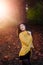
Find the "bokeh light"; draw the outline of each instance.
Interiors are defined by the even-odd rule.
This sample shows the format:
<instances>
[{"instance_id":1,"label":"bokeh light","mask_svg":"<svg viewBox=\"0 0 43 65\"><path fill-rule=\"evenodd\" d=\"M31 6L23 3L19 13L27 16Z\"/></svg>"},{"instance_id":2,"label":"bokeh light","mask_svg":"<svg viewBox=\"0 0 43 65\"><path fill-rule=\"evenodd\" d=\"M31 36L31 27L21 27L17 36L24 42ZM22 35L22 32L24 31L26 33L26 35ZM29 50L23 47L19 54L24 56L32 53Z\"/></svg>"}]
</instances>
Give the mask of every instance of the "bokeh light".
<instances>
[{"instance_id":1,"label":"bokeh light","mask_svg":"<svg viewBox=\"0 0 43 65\"><path fill-rule=\"evenodd\" d=\"M7 10L5 2L4 2L1 0L0 1L0 19L2 19L6 17L7 15Z\"/></svg>"},{"instance_id":2,"label":"bokeh light","mask_svg":"<svg viewBox=\"0 0 43 65\"><path fill-rule=\"evenodd\" d=\"M17 25L21 23L22 22L24 22L25 18L25 11L24 13L25 7L24 8L22 4L24 3L22 1L14 0L0 0L0 28L3 27L10 25L12 26L13 25Z\"/></svg>"}]
</instances>

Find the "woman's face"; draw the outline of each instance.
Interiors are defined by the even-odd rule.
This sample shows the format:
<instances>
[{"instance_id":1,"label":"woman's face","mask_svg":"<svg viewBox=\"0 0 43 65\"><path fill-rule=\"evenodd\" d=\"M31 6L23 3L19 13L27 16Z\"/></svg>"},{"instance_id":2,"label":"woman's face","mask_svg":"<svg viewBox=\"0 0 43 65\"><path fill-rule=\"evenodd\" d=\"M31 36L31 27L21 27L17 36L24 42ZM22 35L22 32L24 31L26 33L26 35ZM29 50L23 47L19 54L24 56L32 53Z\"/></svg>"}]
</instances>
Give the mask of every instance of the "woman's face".
<instances>
[{"instance_id":1,"label":"woman's face","mask_svg":"<svg viewBox=\"0 0 43 65\"><path fill-rule=\"evenodd\" d=\"M20 24L20 30L22 31L26 30L26 28L24 24Z\"/></svg>"}]
</instances>

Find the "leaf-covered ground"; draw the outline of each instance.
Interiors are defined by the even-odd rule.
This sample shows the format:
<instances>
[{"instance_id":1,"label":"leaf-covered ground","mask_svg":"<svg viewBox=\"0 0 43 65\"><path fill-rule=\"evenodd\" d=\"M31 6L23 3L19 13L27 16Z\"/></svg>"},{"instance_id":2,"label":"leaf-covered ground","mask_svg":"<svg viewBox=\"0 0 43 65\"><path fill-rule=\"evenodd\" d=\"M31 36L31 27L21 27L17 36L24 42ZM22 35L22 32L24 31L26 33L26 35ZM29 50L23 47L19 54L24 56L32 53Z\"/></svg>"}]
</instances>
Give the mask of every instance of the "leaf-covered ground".
<instances>
[{"instance_id":1,"label":"leaf-covered ground","mask_svg":"<svg viewBox=\"0 0 43 65\"><path fill-rule=\"evenodd\" d=\"M14 27L12 28L6 29L4 30L0 29L0 65L4 65L2 64L7 65L8 62L8 65L22 65L21 59L20 61L18 58L17 59L19 51L21 46L20 46L17 35L18 35L17 32L18 30ZM32 51L31 64L34 65L43 65L43 26L39 25L31 25L27 28L30 30L31 30L33 37L33 43L35 48L33 52ZM6 64L4 64L5 59L6 57L7 61ZM16 33L15 34L15 32L16 32Z\"/></svg>"}]
</instances>

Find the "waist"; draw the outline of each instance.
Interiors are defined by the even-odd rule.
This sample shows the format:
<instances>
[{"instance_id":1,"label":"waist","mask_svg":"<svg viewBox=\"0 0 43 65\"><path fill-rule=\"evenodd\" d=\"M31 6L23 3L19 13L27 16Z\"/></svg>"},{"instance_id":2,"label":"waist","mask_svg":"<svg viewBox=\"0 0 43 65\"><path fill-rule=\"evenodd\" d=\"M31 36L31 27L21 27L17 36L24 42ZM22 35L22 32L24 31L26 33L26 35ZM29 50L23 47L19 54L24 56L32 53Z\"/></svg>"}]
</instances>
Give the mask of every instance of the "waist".
<instances>
[{"instance_id":1,"label":"waist","mask_svg":"<svg viewBox=\"0 0 43 65\"><path fill-rule=\"evenodd\" d=\"M30 50L30 48L28 47L22 47L20 51L19 56L23 56L27 54Z\"/></svg>"}]
</instances>

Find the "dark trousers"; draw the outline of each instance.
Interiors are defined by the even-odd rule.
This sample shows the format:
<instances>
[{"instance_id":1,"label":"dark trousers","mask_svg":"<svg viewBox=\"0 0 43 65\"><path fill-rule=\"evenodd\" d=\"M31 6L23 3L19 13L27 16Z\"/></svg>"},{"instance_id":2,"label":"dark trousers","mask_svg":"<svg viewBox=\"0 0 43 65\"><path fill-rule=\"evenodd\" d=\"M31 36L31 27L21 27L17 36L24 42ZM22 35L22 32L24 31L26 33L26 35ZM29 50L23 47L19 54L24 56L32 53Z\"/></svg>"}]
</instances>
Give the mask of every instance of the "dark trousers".
<instances>
[{"instance_id":1,"label":"dark trousers","mask_svg":"<svg viewBox=\"0 0 43 65\"><path fill-rule=\"evenodd\" d=\"M29 51L26 55L22 56L20 56L20 60L22 60L22 65L31 65L30 60L30 56L31 52Z\"/></svg>"}]
</instances>

